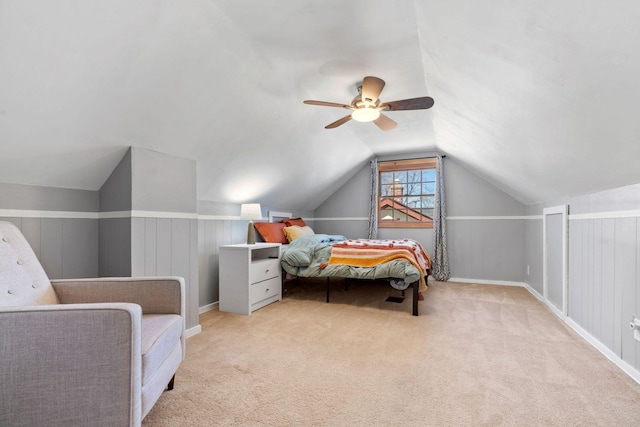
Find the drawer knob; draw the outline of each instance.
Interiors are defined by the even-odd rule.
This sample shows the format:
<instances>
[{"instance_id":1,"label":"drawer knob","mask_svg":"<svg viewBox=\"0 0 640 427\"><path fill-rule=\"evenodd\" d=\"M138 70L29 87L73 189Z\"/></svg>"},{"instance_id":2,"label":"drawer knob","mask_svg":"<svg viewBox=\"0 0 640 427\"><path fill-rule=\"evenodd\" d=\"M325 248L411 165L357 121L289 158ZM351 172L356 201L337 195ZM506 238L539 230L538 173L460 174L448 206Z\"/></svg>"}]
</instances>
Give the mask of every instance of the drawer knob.
<instances>
[{"instance_id":1,"label":"drawer knob","mask_svg":"<svg viewBox=\"0 0 640 427\"><path fill-rule=\"evenodd\" d=\"M270 270L268 269L264 271L266 272L264 273L269 273Z\"/></svg>"},{"instance_id":2,"label":"drawer knob","mask_svg":"<svg viewBox=\"0 0 640 427\"><path fill-rule=\"evenodd\" d=\"M269 288L268 287L265 291L265 292L269 292Z\"/></svg>"}]
</instances>

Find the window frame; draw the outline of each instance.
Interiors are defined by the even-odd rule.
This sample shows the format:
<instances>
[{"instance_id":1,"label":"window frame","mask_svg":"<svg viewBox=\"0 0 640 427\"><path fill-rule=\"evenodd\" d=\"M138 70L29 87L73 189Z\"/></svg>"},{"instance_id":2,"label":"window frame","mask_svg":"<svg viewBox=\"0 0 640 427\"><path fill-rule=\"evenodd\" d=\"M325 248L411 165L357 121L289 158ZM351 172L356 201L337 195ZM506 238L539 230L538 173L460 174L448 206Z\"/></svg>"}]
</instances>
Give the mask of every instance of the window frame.
<instances>
[{"instance_id":1,"label":"window frame","mask_svg":"<svg viewBox=\"0 0 640 427\"><path fill-rule=\"evenodd\" d=\"M434 156L429 158L421 158L398 160L380 161L378 164L378 193L377 202L378 228L425 228L429 229L433 228L433 219L416 221L408 221L404 220L394 221L382 220L382 200L390 196L382 196L382 173L423 170L427 170L436 169L437 160ZM435 201L435 189L433 194L420 194L415 197L433 196ZM427 216L421 213L419 214Z\"/></svg>"}]
</instances>

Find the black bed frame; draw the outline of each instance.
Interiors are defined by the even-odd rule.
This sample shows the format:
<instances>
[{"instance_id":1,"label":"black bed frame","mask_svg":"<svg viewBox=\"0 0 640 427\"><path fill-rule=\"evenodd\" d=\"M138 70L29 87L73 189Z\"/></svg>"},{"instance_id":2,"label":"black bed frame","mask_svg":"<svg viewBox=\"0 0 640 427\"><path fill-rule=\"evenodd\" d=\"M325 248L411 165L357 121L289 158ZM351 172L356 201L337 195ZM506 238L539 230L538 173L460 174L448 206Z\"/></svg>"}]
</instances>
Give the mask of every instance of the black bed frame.
<instances>
[{"instance_id":1,"label":"black bed frame","mask_svg":"<svg viewBox=\"0 0 640 427\"><path fill-rule=\"evenodd\" d=\"M418 306L419 290L420 285L419 281L415 281L409 285L413 288L412 315L417 317L419 314ZM326 292L326 302L329 303L330 301L330 281L331 277L327 277ZM428 279L428 276L425 277L425 283ZM348 284L345 284L345 286L348 290ZM349 278L343 278L346 280ZM403 294L404 296L404 292L402 290ZM299 276L297 279L299 280Z\"/></svg>"}]
</instances>

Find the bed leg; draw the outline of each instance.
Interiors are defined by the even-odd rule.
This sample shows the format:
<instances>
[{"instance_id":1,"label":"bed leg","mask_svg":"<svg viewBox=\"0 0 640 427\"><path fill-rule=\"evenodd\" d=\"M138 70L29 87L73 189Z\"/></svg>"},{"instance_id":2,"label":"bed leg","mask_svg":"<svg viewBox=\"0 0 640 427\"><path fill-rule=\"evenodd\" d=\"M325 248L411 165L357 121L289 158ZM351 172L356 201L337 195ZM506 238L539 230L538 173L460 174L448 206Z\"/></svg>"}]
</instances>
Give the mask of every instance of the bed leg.
<instances>
[{"instance_id":1,"label":"bed leg","mask_svg":"<svg viewBox=\"0 0 640 427\"><path fill-rule=\"evenodd\" d=\"M330 279L331 278L327 277L327 281L326 296L326 302L329 303L330 301Z\"/></svg>"},{"instance_id":2,"label":"bed leg","mask_svg":"<svg viewBox=\"0 0 640 427\"><path fill-rule=\"evenodd\" d=\"M420 284L419 286L419 281L417 281L412 284L413 288L413 302L412 313L414 316L418 316L418 306L419 290Z\"/></svg>"}]
</instances>

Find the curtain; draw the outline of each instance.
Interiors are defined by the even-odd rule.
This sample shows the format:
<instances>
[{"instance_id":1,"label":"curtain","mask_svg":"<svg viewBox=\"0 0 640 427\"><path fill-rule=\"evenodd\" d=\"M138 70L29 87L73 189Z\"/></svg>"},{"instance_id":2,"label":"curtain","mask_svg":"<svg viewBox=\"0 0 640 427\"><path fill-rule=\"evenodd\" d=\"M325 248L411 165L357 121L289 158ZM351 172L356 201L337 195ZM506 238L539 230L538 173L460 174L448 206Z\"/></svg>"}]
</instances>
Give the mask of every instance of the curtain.
<instances>
[{"instance_id":1,"label":"curtain","mask_svg":"<svg viewBox=\"0 0 640 427\"><path fill-rule=\"evenodd\" d=\"M379 177L378 168L378 161L377 158L371 160L370 164L371 168L371 182L369 206L368 239L377 239L378 231L378 181Z\"/></svg>"},{"instance_id":2,"label":"curtain","mask_svg":"<svg viewBox=\"0 0 640 427\"><path fill-rule=\"evenodd\" d=\"M434 252L432 260L432 274L435 280L440 281L447 281L450 277L450 270L447 251L446 218L445 188L443 159L442 155L437 155L435 191L435 205L433 221L434 221L433 236L433 244Z\"/></svg>"}]
</instances>

